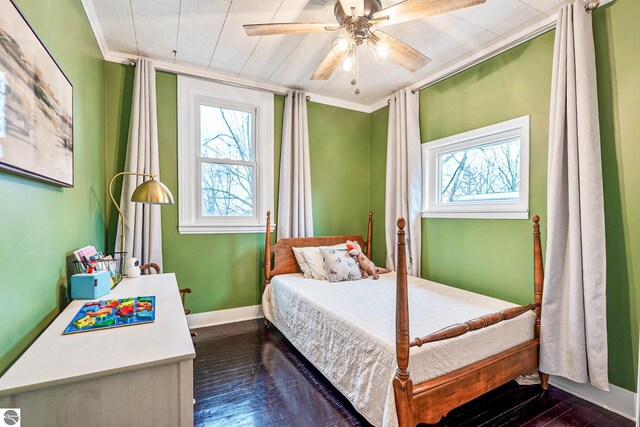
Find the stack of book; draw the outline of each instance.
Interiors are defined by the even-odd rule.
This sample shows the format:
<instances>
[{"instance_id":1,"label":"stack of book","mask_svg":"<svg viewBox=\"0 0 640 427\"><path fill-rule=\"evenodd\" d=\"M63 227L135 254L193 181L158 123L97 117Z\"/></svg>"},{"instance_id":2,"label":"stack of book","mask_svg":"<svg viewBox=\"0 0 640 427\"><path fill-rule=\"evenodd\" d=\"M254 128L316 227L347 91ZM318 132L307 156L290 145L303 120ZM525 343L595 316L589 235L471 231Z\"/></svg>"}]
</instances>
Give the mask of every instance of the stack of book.
<instances>
[{"instance_id":1,"label":"stack of book","mask_svg":"<svg viewBox=\"0 0 640 427\"><path fill-rule=\"evenodd\" d=\"M112 281L112 287L122 279L121 271L121 267L123 257L116 259L111 255L106 255L96 249L94 246L90 245L73 252L76 259L76 271L79 273L90 273L104 271L108 271L111 273Z\"/></svg>"}]
</instances>

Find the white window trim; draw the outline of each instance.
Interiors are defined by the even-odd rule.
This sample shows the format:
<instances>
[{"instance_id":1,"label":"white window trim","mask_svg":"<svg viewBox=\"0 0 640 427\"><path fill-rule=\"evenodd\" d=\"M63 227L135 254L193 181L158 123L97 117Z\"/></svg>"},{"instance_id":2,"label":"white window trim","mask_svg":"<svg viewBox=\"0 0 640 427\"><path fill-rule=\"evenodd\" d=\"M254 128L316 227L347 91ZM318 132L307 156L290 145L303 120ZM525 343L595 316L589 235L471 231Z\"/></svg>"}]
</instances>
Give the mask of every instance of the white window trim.
<instances>
[{"instance_id":1,"label":"white window trim","mask_svg":"<svg viewBox=\"0 0 640 427\"><path fill-rule=\"evenodd\" d=\"M422 144L423 168L424 172L423 183L423 201L422 218L429 218L525 219L529 218L529 174L530 116L525 116L515 119ZM438 154L442 152L479 144L497 137L501 138L510 134L520 136L520 196L518 201L483 203L477 202L462 204L441 204L437 203L438 187Z\"/></svg>"},{"instance_id":2,"label":"white window trim","mask_svg":"<svg viewBox=\"0 0 640 427\"><path fill-rule=\"evenodd\" d=\"M178 205L178 231L182 234L265 233L267 211L273 211L274 197L274 99L273 94L251 89L232 86L195 78L178 75ZM254 150L256 150L256 169L257 183L255 191L254 217L202 217L200 207L201 199L198 169L202 161L199 157L199 120L200 112L195 109L203 101L209 101L215 104L248 111L255 111L255 133Z\"/></svg>"}]
</instances>

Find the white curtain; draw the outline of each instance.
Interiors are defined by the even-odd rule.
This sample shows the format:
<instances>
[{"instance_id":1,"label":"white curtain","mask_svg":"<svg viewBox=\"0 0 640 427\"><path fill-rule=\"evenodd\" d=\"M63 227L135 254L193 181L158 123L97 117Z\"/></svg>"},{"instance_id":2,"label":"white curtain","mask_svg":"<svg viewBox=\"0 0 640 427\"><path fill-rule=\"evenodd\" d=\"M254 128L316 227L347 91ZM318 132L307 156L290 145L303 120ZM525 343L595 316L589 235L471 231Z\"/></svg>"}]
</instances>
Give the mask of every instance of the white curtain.
<instances>
[{"instance_id":1,"label":"white curtain","mask_svg":"<svg viewBox=\"0 0 640 427\"><path fill-rule=\"evenodd\" d=\"M134 82L129 134L125 166L124 171L159 174L159 166L156 105L156 88L155 69L153 64L149 59L137 59ZM137 258L143 264L153 262L162 267L162 246L160 206L130 202L132 193L138 185L150 178L146 177L124 176L120 205L125 217L125 246L123 250L127 252L127 257ZM121 248L119 223L116 248Z\"/></svg>"},{"instance_id":2,"label":"white curtain","mask_svg":"<svg viewBox=\"0 0 640 427\"><path fill-rule=\"evenodd\" d=\"M287 92L285 101L281 155L278 211L277 224L277 238L290 237L309 237L314 235L313 227L309 146L306 93L299 91Z\"/></svg>"},{"instance_id":3,"label":"white curtain","mask_svg":"<svg viewBox=\"0 0 640 427\"><path fill-rule=\"evenodd\" d=\"M608 390L606 303L606 269L603 191L594 44L591 15L585 11L584 2L578 1L561 9L556 31L552 86L548 166L548 233L546 255L546 271L542 310L540 372L562 376L579 383L589 383L603 390Z\"/></svg>"},{"instance_id":4,"label":"white curtain","mask_svg":"<svg viewBox=\"0 0 640 427\"><path fill-rule=\"evenodd\" d=\"M387 151L385 205L386 267L395 270L397 233L397 219L402 216L407 222L406 232L407 242L407 271L409 275L420 276L421 272L421 212L422 190L422 165L421 144L419 124L419 92L412 93L410 89L404 89L395 93L390 102Z\"/></svg>"}]
</instances>

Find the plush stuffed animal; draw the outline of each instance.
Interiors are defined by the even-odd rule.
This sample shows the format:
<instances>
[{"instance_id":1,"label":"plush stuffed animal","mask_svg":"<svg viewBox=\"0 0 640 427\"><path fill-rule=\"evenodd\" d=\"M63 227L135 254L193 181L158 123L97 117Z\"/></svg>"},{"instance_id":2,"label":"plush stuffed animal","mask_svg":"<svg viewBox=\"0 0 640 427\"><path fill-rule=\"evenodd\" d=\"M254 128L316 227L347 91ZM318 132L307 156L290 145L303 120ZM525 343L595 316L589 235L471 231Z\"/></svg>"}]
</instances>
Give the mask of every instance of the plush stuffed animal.
<instances>
[{"instance_id":1,"label":"plush stuffed animal","mask_svg":"<svg viewBox=\"0 0 640 427\"><path fill-rule=\"evenodd\" d=\"M373 262L363 253L361 247L357 242L351 241L347 241L347 249L349 250L349 254L355 259L359 266L362 275L365 279L369 277L369 275L373 276L374 281L378 279L380 273L386 273L392 270L377 268Z\"/></svg>"}]
</instances>

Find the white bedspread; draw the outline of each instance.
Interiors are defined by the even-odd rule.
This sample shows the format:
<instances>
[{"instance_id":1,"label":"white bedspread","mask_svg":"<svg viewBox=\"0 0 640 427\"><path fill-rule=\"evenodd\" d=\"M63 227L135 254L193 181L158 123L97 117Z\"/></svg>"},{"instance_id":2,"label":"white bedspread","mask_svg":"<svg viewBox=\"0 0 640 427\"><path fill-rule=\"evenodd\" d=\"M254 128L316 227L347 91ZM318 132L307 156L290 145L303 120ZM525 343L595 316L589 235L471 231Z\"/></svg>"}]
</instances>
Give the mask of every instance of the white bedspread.
<instances>
[{"instance_id":1,"label":"white bedspread","mask_svg":"<svg viewBox=\"0 0 640 427\"><path fill-rule=\"evenodd\" d=\"M301 274L280 275L272 279L263 296L263 313L289 340L354 406L368 421L377 426L398 426L391 382L396 369L395 348L395 273L387 273L375 281L371 279L334 283L303 278ZM526 313L517 318L454 338L411 349L409 366L414 384L442 375L534 338L534 313ZM409 277L410 338L423 336L447 326L515 306L507 302L413 277Z\"/></svg>"}]
</instances>

